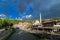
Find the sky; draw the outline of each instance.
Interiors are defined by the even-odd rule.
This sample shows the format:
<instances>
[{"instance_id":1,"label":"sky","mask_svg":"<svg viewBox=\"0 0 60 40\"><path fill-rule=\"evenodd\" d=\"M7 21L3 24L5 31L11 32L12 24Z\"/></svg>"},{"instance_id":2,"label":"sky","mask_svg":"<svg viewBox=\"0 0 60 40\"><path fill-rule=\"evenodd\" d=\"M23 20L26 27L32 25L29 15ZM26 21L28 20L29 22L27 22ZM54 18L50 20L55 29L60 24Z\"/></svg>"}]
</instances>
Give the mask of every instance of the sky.
<instances>
[{"instance_id":1,"label":"sky","mask_svg":"<svg viewBox=\"0 0 60 40\"><path fill-rule=\"evenodd\" d=\"M32 20L39 19L39 14L41 13L42 14L42 18L49 18L60 17L60 0L0 0L0 18L4 18L5 17L9 19L13 19L26 20L31 20L34 19Z\"/></svg>"}]
</instances>

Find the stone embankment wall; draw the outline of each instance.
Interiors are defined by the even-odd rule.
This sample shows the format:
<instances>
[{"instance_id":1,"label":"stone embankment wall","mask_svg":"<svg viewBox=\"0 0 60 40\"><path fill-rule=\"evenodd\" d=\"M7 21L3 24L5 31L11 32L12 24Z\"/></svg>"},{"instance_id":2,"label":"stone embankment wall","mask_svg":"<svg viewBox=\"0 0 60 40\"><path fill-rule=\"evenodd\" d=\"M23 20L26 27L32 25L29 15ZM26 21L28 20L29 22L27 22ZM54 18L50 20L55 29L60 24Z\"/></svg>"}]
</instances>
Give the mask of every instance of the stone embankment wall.
<instances>
[{"instance_id":1,"label":"stone embankment wall","mask_svg":"<svg viewBox=\"0 0 60 40\"><path fill-rule=\"evenodd\" d=\"M13 31L9 30L4 31L0 32L0 40L5 40L6 38L7 36L8 38L9 34Z\"/></svg>"},{"instance_id":2,"label":"stone embankment wall","mask_svg":"<svg viewBox=\"0 0 60 40\"><path fill-rule=\"evenodd\" d=\"M50 40L60 40L60 35L56 35L48 34L33 34L39 38L46 38Z\"/></svg>"}]
</instances>

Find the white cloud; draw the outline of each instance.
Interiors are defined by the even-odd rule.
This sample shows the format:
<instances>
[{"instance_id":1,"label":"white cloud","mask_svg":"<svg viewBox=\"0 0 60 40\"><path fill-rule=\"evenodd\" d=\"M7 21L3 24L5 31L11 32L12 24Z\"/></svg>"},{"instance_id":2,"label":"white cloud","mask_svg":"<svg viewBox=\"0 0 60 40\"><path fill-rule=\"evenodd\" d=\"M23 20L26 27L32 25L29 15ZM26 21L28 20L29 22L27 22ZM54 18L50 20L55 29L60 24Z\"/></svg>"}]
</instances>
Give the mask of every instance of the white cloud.
<instances>
[{"instance_id":1,"label":"white cloud","mask_svg":"<svg viewBox=\"0 0 60 40\"><path fill-rule=\"evenodd\" d=\"M18 20L22 20L22 18L18 17Z\"/></svg>"},{"instance_id":2,"label":"white cloud","mask_svg":"<svg viewBox=\"0 0 60 40\"><path fill-rule=\"evenodd\" d=\"M17 17L14 19L19 20L28 19L32 18L32 15L26 15L21 17Z\"/></svg>"},{"instance_id":3,"label":"white cloud","mask_svg":"<svg viewBox=\"0 0 60 40\"><path fill-rule=\"evenodd\" d=\"M0 14L0 18L6 18L6 15L2 14Z\"/></svg>"},{"instance_id":4,"label":"white cloud","mask_svg":"<svg viewBox=\"0 0 60 40\"><path fill-rule=\"evenodd\" d=\"M31 14L29 15L22 16L23 20L25 18L28 19L29 19L33 16Z\"/></svg>"},{"instance_id":5,"label":"white cloud","mask_svg":"<svg viewBox=\"0 0 60 40\"><path fill-rule=\"evenodd\" d=\"M20 19L18 20L22 20L24 19Z\"/></svg>"},{"instance_id":6,"label":"white cloud","mask_svg":"<svg viewBox=\"0 0 60 40\"><path fill-rule=\"evenodd\" d=\"M24 20L22 18L18 17L14 18L17 20Z\"/></svg>"},{"instance_id":7,"label":"white cloud","mask_svg":"<svg viewBox=\"0 0 60 40\"><path fill-rule=\"evenodd\" d=\"M19 18L16 17L15 19L17 20Z\"/></svg>"},{"instance_id":8,"label":"white cloud","mask_svg":"<svg viewBox=\"0 0 60 40\"><path fill-rule=\"evenodd\" d=\"M32 17L32 15L26 15L27 20L28 19Z\"/></svg>"}]
</instances>

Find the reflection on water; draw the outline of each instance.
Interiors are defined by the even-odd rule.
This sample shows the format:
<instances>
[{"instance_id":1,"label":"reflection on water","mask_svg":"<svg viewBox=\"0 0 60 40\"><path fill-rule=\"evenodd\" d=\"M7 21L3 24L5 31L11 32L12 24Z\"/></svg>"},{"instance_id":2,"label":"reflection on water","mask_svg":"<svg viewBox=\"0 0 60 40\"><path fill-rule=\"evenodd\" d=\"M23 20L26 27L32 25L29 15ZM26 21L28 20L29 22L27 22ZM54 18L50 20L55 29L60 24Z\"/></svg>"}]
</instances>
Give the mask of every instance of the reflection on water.
<instances>
[{"instance_id":1,"label":"reflection on water","mask_svg":"<svg viewBox=\"0 0 60 40\"><path fill-rule=\"evenodd\" d=\"M30 33L28 33L24 31L18 29L15 31L17 32L13 34L8 40L40 40L42 38L38 38L40 37L34 35Z\"/></svg>"},{"instance_id":2,"label":"reflection on water","mask_svg":"<svg viewBox=\"0 0 60 40\"><path fill-rule=\"evenodd\" d=\"M39 35L29 33L18 29L17 28L16 33L15 33L7 40L56 40L56 38L54 39L55 36L53 36L53 39L50 35L48 38L48 35L42 34L43 35L39 34ZM57 40L58 40L58 39L57 38Z\"/></svg>"}]
</instances>

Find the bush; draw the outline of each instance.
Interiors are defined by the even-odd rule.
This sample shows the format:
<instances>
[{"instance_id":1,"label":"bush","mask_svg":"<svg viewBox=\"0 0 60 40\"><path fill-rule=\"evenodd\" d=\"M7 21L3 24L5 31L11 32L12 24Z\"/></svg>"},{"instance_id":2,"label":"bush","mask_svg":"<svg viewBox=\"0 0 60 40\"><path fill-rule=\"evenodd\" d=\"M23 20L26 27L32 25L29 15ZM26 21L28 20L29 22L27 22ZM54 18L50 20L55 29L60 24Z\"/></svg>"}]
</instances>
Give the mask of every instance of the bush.
<instances>
[{"instance_id":1,"label":"bush","mask_svg":"<svg viewBox=\"0 0 60 40\"><path fill-rule=\"evenodd\" d=\"M0 19L0 27L6 28L10 28L14 25L13 24L10 20L6 19L2 19L1 21Z\"/></svg>"}]
</instances>

